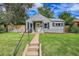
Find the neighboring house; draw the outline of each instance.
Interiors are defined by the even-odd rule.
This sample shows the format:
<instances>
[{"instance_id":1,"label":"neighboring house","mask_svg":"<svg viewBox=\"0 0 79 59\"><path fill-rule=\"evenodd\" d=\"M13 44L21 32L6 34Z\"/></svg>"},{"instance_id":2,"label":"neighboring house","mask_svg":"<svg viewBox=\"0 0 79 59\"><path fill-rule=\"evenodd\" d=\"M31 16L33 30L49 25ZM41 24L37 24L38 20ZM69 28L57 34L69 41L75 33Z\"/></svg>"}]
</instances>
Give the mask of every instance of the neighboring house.
<instances>
[{"instance_id":1,"label":"neighboring house","mask_svg":"<svg viewBox=\"0 0 79 59\"><path fill-rule=\"evenodd\" d=\"M75 19L73 22L73 24L79 27L79 20Z\"/></svg>"},{"instance_id":2,"label":"neighboring house","mask_svg":"<svg viewBox=\"0 0 79 59\"><path fill-rule=\"evenodd\" d=\"M35 15L31 17L27 20L26 21L26 30L30 31L31 32L40 32L44 33L44 32L57 33L64 33L64 25L65 27L64 23L65 25L64 20L60 19L51 19L47 18L40 14L36 14L38 15Z\"/></svg>"}]
</instances>

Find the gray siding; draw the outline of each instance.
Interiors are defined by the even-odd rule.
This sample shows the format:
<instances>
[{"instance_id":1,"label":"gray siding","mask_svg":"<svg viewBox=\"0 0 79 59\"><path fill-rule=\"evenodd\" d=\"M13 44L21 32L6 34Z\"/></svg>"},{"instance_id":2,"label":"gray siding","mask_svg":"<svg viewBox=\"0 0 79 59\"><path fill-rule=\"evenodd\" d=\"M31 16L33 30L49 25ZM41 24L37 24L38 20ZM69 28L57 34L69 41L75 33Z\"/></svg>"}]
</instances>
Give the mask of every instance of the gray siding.
<instances>
[{"instance_id":1,"label":"gray siding","mask_svg":"<svg viewBox=\"0 0 79 59\"><path fill-rule=\"evenodd\" d=\"M52 26L52 22L48 23L50 24L49 27L49 29L43 29L44 32L48 32L55 33L63 33L64 31L64 26L60 27L54 27Z\"/></svg>"}]
</instances>

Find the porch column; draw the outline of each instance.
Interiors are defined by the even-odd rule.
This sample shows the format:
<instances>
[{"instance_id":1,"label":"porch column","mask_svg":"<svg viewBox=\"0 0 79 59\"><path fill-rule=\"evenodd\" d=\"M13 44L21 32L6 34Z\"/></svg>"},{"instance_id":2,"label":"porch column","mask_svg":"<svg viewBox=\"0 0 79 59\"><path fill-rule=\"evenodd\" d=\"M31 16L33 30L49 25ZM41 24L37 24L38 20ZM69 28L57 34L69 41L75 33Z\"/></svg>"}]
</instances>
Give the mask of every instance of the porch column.
<instances>
[{"instance_id":1,"label":"porch column","mask_svg":"<svg viewBox=\"0 0 79 59\"><path fill-rule=\"evenodd\" d=\"M29 24L29 32L31 28L30 26L30 22Z\"/></svg>"},{"instance_id":2,"label":"porch column","mask_svg":"<svg viewBox=\"0 0 79 59\"><path fill-rule=\"evenodd\" d=\"M34 32L34 25L32 21L32 32Z\"/></svg>"},{"instance_id":3,"label":"porch column","mask_svg":"<svg viewBox=\"0 0 79 59\"><path fill-rule=\"evenodd\" d=\"M43 33L44 31L44 22L42 22L42 29L41 29Z\"/></svg>"},{"instance_id":4,"label":"porch column","mask_svg":"<svg viewBox=\"0 0 79 59\"><path fill-rule=\"evenodd\" d=\"M30 28L29 22L26 22L26 32L28 32Z\"/></svg>"}]
</instances>

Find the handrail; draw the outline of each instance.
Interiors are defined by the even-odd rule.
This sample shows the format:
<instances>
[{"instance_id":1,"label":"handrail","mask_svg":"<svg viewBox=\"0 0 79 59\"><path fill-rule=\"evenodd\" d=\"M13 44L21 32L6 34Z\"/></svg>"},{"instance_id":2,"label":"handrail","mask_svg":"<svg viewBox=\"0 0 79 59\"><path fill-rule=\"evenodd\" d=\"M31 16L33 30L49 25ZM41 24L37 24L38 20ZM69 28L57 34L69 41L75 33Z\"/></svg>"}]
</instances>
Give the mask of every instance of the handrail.
<instances>
[{"instance_id":1,"label":"handrail","mask_svg":"<svg viewBox=\"0 0 79 59\"><path fill-rule=\"evenodd\" d=\"M25 31L24 31L18 43L15 48L13 55L14 57L17 53L19 48L19 46L23 37L25 33Z\"/></svg>"}]
</instances>

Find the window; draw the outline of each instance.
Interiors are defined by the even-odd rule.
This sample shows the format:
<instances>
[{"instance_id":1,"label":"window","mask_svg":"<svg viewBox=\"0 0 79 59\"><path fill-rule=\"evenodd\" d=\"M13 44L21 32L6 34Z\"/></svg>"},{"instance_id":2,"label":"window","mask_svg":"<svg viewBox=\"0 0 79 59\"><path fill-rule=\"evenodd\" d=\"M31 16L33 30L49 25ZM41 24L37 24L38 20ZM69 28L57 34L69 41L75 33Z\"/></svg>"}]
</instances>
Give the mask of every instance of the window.
<instances>
[{"instance_id":1,"label":"window","mask_svg":"<svg viewBox=\"0 0 79 59\"><path fill-rule=\"evenodd\" d=\"M32 28L32 23L30 23L30 27Z\"/></svg>"},{"instance_id":2,"label":"window","mask_svg":"<svg viewBox=\"0 0 79 59\"><path fill-rule=\"evenodd\" d=\"M45 23L44 26L44 28L48 28L49 30L49 23Z\"/></svg>"},{"instance_id":3,"label":"window","mask_svg":"<svg viewBox=\"0 0 79 59\"><path fill-rule=\"evenodd\" d=\"M54 27L61 27L65 25L61 22L53 22L52 25Z\"/></svg>"},{"instance_id":4,"label":"window","mask_svg":"<svg viewBox=\"0 0 79 59\"><path fill-rule=\"evenodd\" d=\"M62 23L58 23L58 26L62 26L60 24Z\"/></svg>"},{"instance_id":5,"label":"window","mask_svg":"<svg viewBox=\"0 0 79 59\"><path fill-rule=\"evenodd\" d=\"M54 23L56 24L57 27L58 25L58 23Z\"/></svg>"},{"instance_id":6,"label":"window","mask_svg":"<svg viewBox=\"0 0 79 59\"><path fill-rule=\"evenodd\" d=\"M49 28L49 22L48 24L48 30Z\"/></svg>"},{"instance_id":7,"label":"window","mask_svg":"<svg viewBox=\"0 0 79 59\"><path fill-rule=\"evenodd\" d=\"M48 27L46 22L44 25L44 28L47 28Z\"/></svg>"},{"instance_id":8,"label":"window","mask_svg":"<svg viewBox=\"0 0 79 59\"><path fill-rule=\"evenodd\" d=\"M61 23L61 26L63 26L63 23Z\"/></svg>"}]
</instances>

